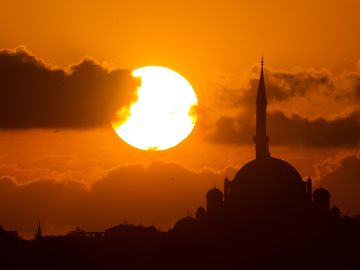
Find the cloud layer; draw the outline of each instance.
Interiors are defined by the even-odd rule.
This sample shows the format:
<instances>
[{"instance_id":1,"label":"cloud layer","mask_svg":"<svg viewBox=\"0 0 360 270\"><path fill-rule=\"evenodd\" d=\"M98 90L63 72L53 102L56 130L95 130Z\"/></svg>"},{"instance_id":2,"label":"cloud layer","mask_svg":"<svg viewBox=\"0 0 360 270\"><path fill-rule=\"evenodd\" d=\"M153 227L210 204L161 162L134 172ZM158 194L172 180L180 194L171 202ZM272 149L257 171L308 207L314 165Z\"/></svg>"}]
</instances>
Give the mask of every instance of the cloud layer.
<instances>
[{"instance_id":1,"label":"cloud layer","mask_svg":"<svg viewBox=\"0 0 360 270\"><path fill-rule=\"evenodd\" d=\"M62 69L54 68L45 64L23 48L18 48L14 50L0 50L0 129L50 128L92 128L108 123L111 117L121 108L129 106L136 98L136 87L138 83L131 75L131 71L118 69L110 71L90 59L85 59L81 63L71 66L69 73Z\"/></svg>"},{"instance_id":2,"label":"cloud layer","mask_svg":"<svg viewBox=\"0 0 360 270\"><path fill-rule=\"evenodd\" d=\"M45 233L63 233L80 226L87 230L101 230L123 222L140 223L149 225L153 223L165 230L173 226L175 221L186 215L189 209L192 214L200 205L204 206L205 194L210 187L222 185L223 175L209 170L193 171L173 163L154 163L149 166L135 165L121 166L111 171L104 177L89 187L79 182L69 181L39 180L23 185L19 185L12 180L5 178L0 179L0 211L1 225L9 229L16 229L28 235L32 233L38 218L41 218Z\"/></svg>"},{"instance_id":3,"label":"cloud layer","mask_svg":"<svg viewBox=\"0 0 360 270\"><path fill-rule=\"evenodd\" d=\"M348 147L360 145L360 109L359 90L360 74L356 72L347 72L333 77L329 71L299 70L292 72L265 70L266 89L269 103L268 110L268 132L270 136L270 143L274 145L292 145L314 147ZM211 125L207 126L207 140L214 143L227 144L253 144L252 140L255 130L255 103L258 84L258 79L250 78L248 82L249 87L241 89L223 89L219 96L221 101L228 104L234 110L226 116L221 116ZM259 70L254 68L252 72L258 75Z\"/></svg>"},{"instance_id":4,"label":"cloud layer","mask_svg":"<svg viewBox=\"0 0 360 270\"><path fill-rule=\"evenodd\" d=\"M292 145L312 147L350 147L359 145L360 141L360 111L355 111L347 115L333 119L327 119L321 118L313 119L309 119L296 114L289 116L279 111L268 113L268 134L270 134L270 144L275 145ZM222 117L218 119L211 134L206 139L216 143L249 144L255 131L255 124L251 115L247 114L243 114L236 117Z\"/></svg>"},{"instance_id":5,"label":"cloud layer","mask_svg":"<svg viewBox=\"0 0 360 270\"><path fill-rule=\"evenodd\" d=\"M39 180L20 185L7 178L0 179L0 211L1 225L8 229L16 229L27 237L31 237L37 222L37 218L41 218L45 234L65 233L79 226L90 231L103 230L109 227L126 221L135 224L153 224L165 230L173 226L178 219L186 215L189 209L192 215L199 206L205 206L205 193L215 185L221 188L226 171L216 172L209 170L193 171L174 163L153 163L149 166L137 165L119 166L97 182L89 186L79 182L69 181ZM318 184L322 183L331 193L332 204L339 206L343 212L348 208L351 214L360 214L360 200L358 195L360 191L359 177L360 173L360 159L355 154L341 158L327 173L321 173Z\"/></svg>"},{"instance_id":6,"label":"cloud layer","mask_svg":"<svg viewBox=\"0 0 360 270\"><path fill-rule=\"evenodd\" d=\"M359 198L360 190L360 159L359 155L351 155L343 158L333 167L331 171L321 176L321 182L324 187L330 191L332 196L331 198L332 202L338 206L345 213L346 209L348 209L350 215L358 215L360 212L360 196Z\"/></svg>"}]
</instances>

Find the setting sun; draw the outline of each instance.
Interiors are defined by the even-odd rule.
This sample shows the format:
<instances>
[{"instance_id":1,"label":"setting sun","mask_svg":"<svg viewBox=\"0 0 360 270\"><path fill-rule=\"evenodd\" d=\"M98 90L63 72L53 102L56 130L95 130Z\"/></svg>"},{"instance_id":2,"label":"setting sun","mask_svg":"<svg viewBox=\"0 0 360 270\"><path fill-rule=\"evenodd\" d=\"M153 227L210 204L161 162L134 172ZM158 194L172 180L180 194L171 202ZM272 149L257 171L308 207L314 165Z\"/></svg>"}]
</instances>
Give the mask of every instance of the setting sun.
<instances>
[{"instance_id":1,"label":"setting sun","mask_svg":"<svg viewBox=\"0 0 360 270\"><path fill-rule=\"evenodd\" d=\"M132 72L133 76L140 78L141 84L138 88L138 99L130 108L130 112L119 111L116 119L123 119L123 114L128 114L126 122L120 122L116 120L112 120L112 125L119 137L129 144L137 148L144 150L164 150L175 146L185 139L191 132L197 119L197 97L192 87L184 77L168 68L157 66L149 66L137 69Z\"/></svg>"}]
</instances>

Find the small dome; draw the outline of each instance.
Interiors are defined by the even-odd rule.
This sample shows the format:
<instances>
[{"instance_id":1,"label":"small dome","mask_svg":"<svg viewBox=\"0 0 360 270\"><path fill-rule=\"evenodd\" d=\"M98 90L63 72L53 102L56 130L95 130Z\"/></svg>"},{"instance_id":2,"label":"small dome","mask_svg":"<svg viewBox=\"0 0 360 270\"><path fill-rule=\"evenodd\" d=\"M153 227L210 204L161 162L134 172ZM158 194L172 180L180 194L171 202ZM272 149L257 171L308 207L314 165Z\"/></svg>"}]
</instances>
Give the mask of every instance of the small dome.
<instances>
[{"instance_id":1,"label":"small dome","mask_svg":"<svg viewBox=\"0 0 360 270\"><path fill-rule=\"evenodd\" d=\"M316 189L313 193L313 197L330 197L330 194L328 190L321 187L322 188Z\"/></svg>"},{"instance_id":2,"label":"small dome","mask_svg":"<svg viewBox=\"0 0 360 270\"><path fill-rule=\"evenodd\" d=\"M206 216L206 212L205 208L201 207L199 207L196 212L195 217L196 215L196 219L200 220L205 218Z\"/></svg>"},{"instance_id":3,"label":"small dome","mask_svg":"<svg viewBox=\"0 0 360 270\"><path fill-rule=\"evenodd\" d=\"M333 206L330 211L330 214L335 217L339 218L341 217L341 213L339 208L337 206Z\"/></svg>"},{"instance_id":4,"label":"small dome","mask_svg":"<svg viewBox=\"0 0 360 270\"><path fill-rule=\"evenodd\" d=\"M181 233L192 232L195 228L197 224L196 220L193 218L189 216L182 218L176 222L176 223L173 228L173 231L177 233Z\"/></svg>"},{"instance_id":5,"label":"small dome","mask_svg":"<svg viewBox=\"0 0 360 270\"><path fill-rule=\"evenodd\" d=\"M206 193L206 197L209 198L209 197L222 198L223 196L223 195L222 191L218 190L220 189L214 188L210 190Z\"/></svg>"}]
</instances>

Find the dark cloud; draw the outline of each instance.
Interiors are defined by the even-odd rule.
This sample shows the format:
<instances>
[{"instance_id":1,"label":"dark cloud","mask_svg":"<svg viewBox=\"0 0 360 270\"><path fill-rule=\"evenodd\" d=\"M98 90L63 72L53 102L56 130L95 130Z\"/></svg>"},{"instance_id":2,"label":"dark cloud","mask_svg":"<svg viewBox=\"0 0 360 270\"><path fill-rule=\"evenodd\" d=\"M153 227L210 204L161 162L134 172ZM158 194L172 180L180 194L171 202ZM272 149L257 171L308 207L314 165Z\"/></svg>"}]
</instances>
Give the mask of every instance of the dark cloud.
<instances>
[{"instance_id":1,"label":"dark cloud","mask_svg":"<svg viewBox=\"0 0 360 270\"><path fill-rule=\"evenodd\" d=\"M355 111L345 116L330 120L322 118L318 118L313 120L303 117L297 114L291 116L287 116L281 112L277 111L268 114L268 133L270 136L270 144L275 145L292 145L318 147L330 147L353 146L359 145L360 141L360 111ZM246 113L234 118L230 117L221 117L215 124L211 134L206 139L216 143L232 143L243 144L252 143L252 137L255 133L254 118L252 114Z\"/></svg>"},{"instance_id":2,"label":"dark cloud","mask_svg":"<svg viewBox=\"0 0 360 270\"><path fill-rule=\"evenodd\" d=\"M125 221L135 223L141 222L148 225L152 223L164 229L171 227L177 219L186 215L188 210L193 214L200 205L204 206L206 190L216 185L221 188L224 175L210 170L193 171L173 163L154 163L147 167L137 165L121 166L111 171L104 177L89 187L81 183L72 181L67 182L48 180L39 180L23 185L19 185L7 178L0 179L0 221L2 226L9 229L16 229L23 233L33 233L38 218L41 218L45 233L63 233L78 226L88 230L101 230Z\"/></svg>"},{"instance_id":3,"label":"dark cloud","mask_svg":"<svg viewBox=\"0 0 360 270\"><path fill-rule=\"evenodd\" d=\"M351 215L360 214L360 161L359 157L354 155L352 156L348 156L340 160L336 167L330 172L321 177L321 183L325 188L329 190L331 194L331 198L332 202L338 206L344 213L348 208Z\"/></svg>"},{"instance_id":4,"label":"dark cloud","mask_svg":"<svg viewBox=\"0 0 360 270\"><path fill-rule=\"evenodd\" d=\"M358 100L360 101L360 76L357 76L355 79L354 87L354 91L357 99Z\"/></svg>"},{"instance_id":5,"label":"dark cloud","mask_svg":"<svg viewBox=\"0 0 360 270\"><path fill-rule=\"evenodd\" d=\"M227 144L252 144L252 137L254 136L255 128L253 124L253 117L247 114L242 114L237 117L233 117L223 116L218 119L210 132L211 133L204 138L209 141L214 143Z\"/></svg>"},{"instance_id":6,"label":"dark cloud","mask_svg":"<svg viewBox=\"0 0 360 270\"><path fill-rule=\"evenodd\" d=\"M90 59L85 59L80 63L71 67L69 72L48 66L21 47L15 50L0 50L0 129L49 128L92 128L107 123L117 110L125 106L129 106L136 97L135 91L137 83L129 70L118 69L110 71Z\"/></svg>"},{"instance_id":7,"label":"dark cloud","mask_svg":"<svg viewBox=\"0 0 360 270\"><path fill-rule=\"evenodd\" d=\"M301 70L293 72L277 71L270 69L264 69L268 102L281 101L285 101L293 98L306 96L315 92L321 93L323 95L330 95L335 92L335 86L330 73L326 71ZM249 79L249 87L240 89L222 89L217 96L222 100L227 100L235 106L249 106L255 104L256 97L258 86L258 78L260 71L257 67L253 68L251 73L256 76Z\"/></svg>"},{"instance_id":8,"label":"dark cloud","mask_svg":"<svg viewBox=\"0 0 360 270\"><path fill-rule=\"evenodd\" d=\"M327 120L323 118L319 118L312 120L308 119L296 114L289 117L280 112L274 112L269 115L269 134L271 134L273 143L281 145L299 145L317 147L329 147L352 146L358 145L360 141L360 111L354 111L349 115L331 120Z\"/></svg>"},{"instance_id":9,"label":"dark cloud","mask_svg":"<svg viewBox=\"0 0 360 270\"><path fill-rule=\"evenodd\" d=\"M273 99L279 100L283 100L287 99L291 97L301 96L305 96L310 91L317 88L321 87L325 87L330 92L334 86L332 82L328 73L324 72L319 72L302 71L298 72L270 72L267 75L267 82L270 95Z\"/></svg>"},{"instance_id":10,"label":"dark cloud","mask_svg":"<svg viewBox=\"0 0 360 270\"><path fill-rule=\"evenodd\" d=\"M269 107L274 104L278 111L269 111L268 116L268 130L271 145L294 145L316 147L335 147L360 145L360 112L357 100L360 95L360 75L355 72L345 72L334 77L329 70L308 70L300 69L292 72L278 71L270 69L265 69L266 89ZM242 112L236 115L220 117L208 131L206 139L214 143L247 144L253 144L252 138L255 132L255 122L256 108L255 103L258 86L258 78L251 78L249 82L249 87L245 89L225 89L219 92L219 101L228 103L234 110ZM297 112L301 111L300 104L304 104L304 98L298 105L296 101L290 101L298 97L305 98L310 102L303 111L312 111L316 112L318 108L308 109L312 106L318 106L324 102L327 107L347 100L343 104L344 110L353 112L333 119L321 117L313 119L298 113L294 114L294 105ZM257 67L252 69L252 73L258 77L260 71ZM278 102L282 102L280 107Z\"/></svg>"}]
</instances>

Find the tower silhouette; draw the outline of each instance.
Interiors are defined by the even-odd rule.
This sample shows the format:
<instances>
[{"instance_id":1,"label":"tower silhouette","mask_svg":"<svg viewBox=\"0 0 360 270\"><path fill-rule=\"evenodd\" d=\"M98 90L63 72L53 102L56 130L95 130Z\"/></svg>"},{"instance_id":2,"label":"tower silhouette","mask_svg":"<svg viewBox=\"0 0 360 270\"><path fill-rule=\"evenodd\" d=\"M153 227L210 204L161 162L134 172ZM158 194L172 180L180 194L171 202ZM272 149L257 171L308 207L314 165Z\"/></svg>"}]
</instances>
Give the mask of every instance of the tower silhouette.
<instances>
[{"instance_id":1,"label":"tower silhouette","mask_svg":"<svg viewBox=\"0 0 360 270\"><path fill-rule=\"evenodd\" d=\"M243 224L243 219L254 220L262 219L271 222L282 219L278 217L285 217L290 219L299 212L302 212L305 204L306 194L306 185L301 176L293 166L287 162L278 158L272 157L269 150L269 137L267 133L267 102L264 71L264 62L262 57L261 64L260 75L256 99L256 123L254 140L256 152L255 159L245 164L236 174L233 180L224 179L224 207L229 223L236 224L234 223Z\"/></svg>"},{"instance_id":2,"label":"tower silhouette","mask_svg":"<svg viewBox=\"0 0 360 270\"><path fill-rule=\"evenodd\" d=\"M40 220L39 218L38 226L36 230L35 237L35 239L41 239L42 237L42 233Z\"/></svg>"},{"instance_id":3,"label":"tower silhouette","mask_svg":"<svg viewBox=\"0 0 360 270\"><path fill-rule=\"evenodd\" d=\"M330 209L330 193L325 189L321 187L321 188L318 189L314 191L313 196L314 205L317 210L321 213L328 213Z\"/></svg>"},{"instance_id":4,"label":"tower silhouette","mask_svg":"<svg viewBox=\"0 0 360 270\"><path fill-rule=\"evenodd\" d=\"M217 215L221 212L222 208L223 200L223 193L218 189L214 187L214 188L208 191L206 195L207 201L207 211L209 214L210 215Z\"/></svg>"},{"instance_id":5,"label":"tower silhouette","mask_svg":"<svg viewBox=\"0 0 360 270\"><path fill-rule=\"evenodd\" d=\"M269 149L269 137L267 134L267 101L265 85L263 69L264 62L262 57L261 64L261 68L260 77L257 94L256 101L256 134L253 139L256 146L256 159L263 159L270 156Z\"/></svg>"}]
</instances>

